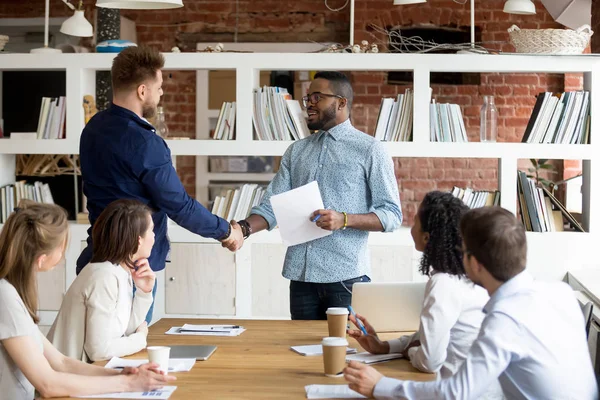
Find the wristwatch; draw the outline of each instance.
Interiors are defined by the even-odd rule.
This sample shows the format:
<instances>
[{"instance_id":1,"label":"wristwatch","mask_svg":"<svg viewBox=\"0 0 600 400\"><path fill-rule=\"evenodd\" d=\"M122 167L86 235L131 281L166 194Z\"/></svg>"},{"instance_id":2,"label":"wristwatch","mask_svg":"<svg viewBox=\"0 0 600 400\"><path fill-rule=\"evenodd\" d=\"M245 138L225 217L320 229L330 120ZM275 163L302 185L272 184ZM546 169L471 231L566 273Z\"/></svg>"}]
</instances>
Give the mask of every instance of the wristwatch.
<instances>
[{"instance_id":1,"label":"wristwatch","mask_svg":"<svg viewBox=\"0 0 600 400\"><path fill-rule=\"evenodd\" d=\"M252 233L252 229L249 223L245 220L241 220L237 222L240 226L241 227L244 239L248 238Z\"/></svg>"}]
</instances>

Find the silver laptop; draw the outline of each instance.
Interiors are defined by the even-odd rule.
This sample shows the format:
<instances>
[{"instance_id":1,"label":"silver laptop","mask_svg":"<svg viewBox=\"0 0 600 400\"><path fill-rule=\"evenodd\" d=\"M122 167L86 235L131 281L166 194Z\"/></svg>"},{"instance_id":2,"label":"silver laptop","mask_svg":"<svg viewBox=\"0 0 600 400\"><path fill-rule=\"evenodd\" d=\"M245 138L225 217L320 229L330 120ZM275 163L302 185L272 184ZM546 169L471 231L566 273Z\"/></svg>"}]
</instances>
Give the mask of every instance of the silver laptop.
<instances>
[{"instance_id":1,"label":"silver laptop","mask_svg":"<svg viewBox=\"0 0 600 400\"><path fill-rule=\"evenodd\" d=\"M217 347L213 345L175 345L170 347L170 359L187 358L194 358L197 360L207 360L215 351Z\"/></svg>"},{"instance_id":2,"label":"silver laptop","mask_svg":"<svg viewBox=\"0 0 600 400\"><path fill-rule=\"evenodd\" d=\"M417 331L419 327L420 318L426 282L364 283L360 282L353 285L352 294L352 306L355 312L365 317L377 332Z\"/></svg>"}]
</instances>

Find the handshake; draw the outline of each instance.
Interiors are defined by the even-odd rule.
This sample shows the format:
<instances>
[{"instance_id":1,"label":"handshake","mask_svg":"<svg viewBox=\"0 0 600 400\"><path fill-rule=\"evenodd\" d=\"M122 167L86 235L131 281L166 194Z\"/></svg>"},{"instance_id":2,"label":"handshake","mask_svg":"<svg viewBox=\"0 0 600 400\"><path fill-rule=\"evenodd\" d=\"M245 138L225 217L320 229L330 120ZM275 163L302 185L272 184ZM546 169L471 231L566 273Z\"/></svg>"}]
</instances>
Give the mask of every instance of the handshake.
<instances>
[{"instance_id":1,"label":"handshake","mask_svg":"<svg viewBox=\"0 0 600 400\"><path fill-rule=\"evenodd\" d=\"M243 246L244 240L244 234L240 225L233 219L230 223L230 234L226 238L221 240L222 247L226 248L233 252L237 251Z\"/></svg>"}]
</instances>

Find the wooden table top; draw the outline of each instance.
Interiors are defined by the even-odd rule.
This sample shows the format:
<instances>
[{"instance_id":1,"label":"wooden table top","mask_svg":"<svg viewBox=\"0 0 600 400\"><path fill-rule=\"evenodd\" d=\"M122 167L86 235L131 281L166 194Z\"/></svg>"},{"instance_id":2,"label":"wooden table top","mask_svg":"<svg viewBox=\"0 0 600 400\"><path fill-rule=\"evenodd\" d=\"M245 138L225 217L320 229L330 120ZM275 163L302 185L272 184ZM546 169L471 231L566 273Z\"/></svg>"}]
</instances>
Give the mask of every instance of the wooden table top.
<instances>
[{"instance_id":1,"label":"wooden table top","mask_svg":"<svg viewBox=\"0 0 600 400\"><path fill-rule=\"evenodd\" d=\"M170 399L175 400L210 399L306 399L304 386L311 384L346 384L344 378L332 378L324 376L322 357L316 356L310 357L302 356L290 350L290 346L313 344L319 344L323 337L327 336L327 321L253 320L218 320L162 319L149 328L148 345L217 345L217 351L206 361L198 361L190 372L172 373L179 379L173 384L178 387ZM181 326L186 323L203 324L230 324L243 326L247 331L236 337L198 336L176 336L163 334L173 326ZM374 367L386 376L401 379L422 381L434 379L434 375L419 372L406 360L394 360L374 365ZM126 358L139 359L147 358L146 352L144 351ZM355 347L362 351L355 340L349 338L350 347ZM398 337L398 334L380 335L385 339Z\"/></svg>"}]
</instances>

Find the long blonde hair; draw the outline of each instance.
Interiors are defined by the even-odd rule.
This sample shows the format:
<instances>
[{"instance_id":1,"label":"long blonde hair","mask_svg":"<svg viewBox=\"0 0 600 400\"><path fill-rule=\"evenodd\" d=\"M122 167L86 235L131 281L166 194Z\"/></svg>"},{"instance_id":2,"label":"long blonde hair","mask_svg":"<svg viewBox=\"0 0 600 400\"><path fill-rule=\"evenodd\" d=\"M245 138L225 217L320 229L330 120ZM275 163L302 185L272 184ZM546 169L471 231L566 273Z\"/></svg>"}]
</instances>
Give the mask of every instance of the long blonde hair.
<instances>
[{"instance_id":1,"label":"long blonde hair","mask_svg":"<svg viewBox=\"0 0 600 400\"><path fill-rule=\"evenodd\" d=\"M0 234L0 279L5 279L15 287L35 323L40 322L36 312L38 308L38 295L35 262L42 254L49 254L61 245L65 247L68 241L68 224L66 211L60 207L55 205L36 203L24 199L9 217Z\"/></svg>"}]
</instances>

